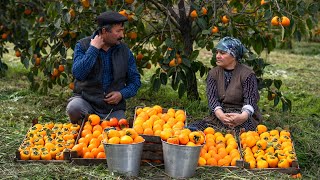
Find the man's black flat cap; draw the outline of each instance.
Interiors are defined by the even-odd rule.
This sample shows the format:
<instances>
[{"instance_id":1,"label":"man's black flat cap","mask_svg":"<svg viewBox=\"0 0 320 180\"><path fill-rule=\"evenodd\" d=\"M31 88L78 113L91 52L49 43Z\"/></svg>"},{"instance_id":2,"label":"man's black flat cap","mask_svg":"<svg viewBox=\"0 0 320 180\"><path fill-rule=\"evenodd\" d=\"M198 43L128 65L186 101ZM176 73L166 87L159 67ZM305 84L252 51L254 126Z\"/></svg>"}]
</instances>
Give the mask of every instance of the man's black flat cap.
<instances>
[{"instance_id":1,"label":"man's black flat cap","mask_svg":"<svg viewBox=\"0 0 320 180\"><path fill-rule=\"evenodd\" d=\"M115 24L124 22L128 20L128 18L122 15L117 12L111 11L107 11L109 12L104 12L99 15L96 19L98 26L100 27L104 26L108 24Z\"/></svg>"}]
</instances>

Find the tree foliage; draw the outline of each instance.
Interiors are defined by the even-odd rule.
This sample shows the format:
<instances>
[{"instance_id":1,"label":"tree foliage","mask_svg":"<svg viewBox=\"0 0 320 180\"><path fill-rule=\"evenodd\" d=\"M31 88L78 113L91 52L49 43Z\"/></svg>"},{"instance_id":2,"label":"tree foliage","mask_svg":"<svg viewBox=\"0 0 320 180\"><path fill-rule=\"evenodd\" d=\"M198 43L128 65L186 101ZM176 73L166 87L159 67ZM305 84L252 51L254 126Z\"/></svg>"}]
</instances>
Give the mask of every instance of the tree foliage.
<instances>
[{"instance_id":1,"label":"tree foliage","mask_svg":"<svg viewBox=\"0 0 320 180\"><path fill-rule=\"evenodd\" d=\"M28 77L31 83L31 88L44 93L56 85L64 87L71 83L74 79L71 73L72 59L67 53L72 52L77 40L90 35L97 28L94 19L100 13L109 10L115 10L128 17L129 21L126 25L126 36L125 40L136 56L137 65L141 74L146 70L150 69L152 65L156 67L155 74L151 77L152 89L156 91L163 85L170 83L173 89L177 91L180 98L185 94L191 99L199 99L196 76L198 72L202 78L211 68L199 61L199 50L204 49L214 52L214 42L225 36L233 36L238 38L252 51L246 57L244 63L251 65L259 78L260 88L265 88L269 93L268 98L274 101L276 106L281 100L284 110L291 109L291 101L283 96L280 90L282 82L278 80L263 79L264 68L268 65L260 56L264 50L269 54L276 46L277 42L287 43L292 37L298 40L305 36L313 36L314 29L318 23L319 9L319 1L284 0L186 0L80 0L43 1L39 0L5 0L0 2L0 8L5 11L0 11L0 32L2 36L0 40L0 58L9 51L3 46L7 42L14 43L14 49L20 53L21 62L29 71ZM0 69L3 76L7 67L0 59ZM280 17L278 25L274 26L271 22L275 16ZM290 21L289 25L280 21L285 15ZM210 64L215 65L215 57L213 56Z\"/></svg>"}]
</instances>

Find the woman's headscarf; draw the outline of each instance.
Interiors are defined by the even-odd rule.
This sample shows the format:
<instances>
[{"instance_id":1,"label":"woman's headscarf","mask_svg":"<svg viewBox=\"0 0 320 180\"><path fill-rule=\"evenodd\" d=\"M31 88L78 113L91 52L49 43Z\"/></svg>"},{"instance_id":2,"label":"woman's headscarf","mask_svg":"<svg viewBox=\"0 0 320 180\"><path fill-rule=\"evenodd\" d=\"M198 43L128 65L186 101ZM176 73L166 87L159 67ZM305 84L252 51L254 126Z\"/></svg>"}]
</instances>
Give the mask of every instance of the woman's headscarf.
<instances>
[{"instance_id":1,"label":"woman's headscarf","mask_svg":"<svg viewBox=\"0 0 320 180\"><path fill-rule=\"evenodd\" d=\"M216 49L227 52L229 54L236 58L237 61L240 61L243 57L244 54L249 51L245 48L245 47L241 42L240 40L236 38L230 37L227 36L227 37L222 38L216 46Z\"/></svg>"}]
</instances>

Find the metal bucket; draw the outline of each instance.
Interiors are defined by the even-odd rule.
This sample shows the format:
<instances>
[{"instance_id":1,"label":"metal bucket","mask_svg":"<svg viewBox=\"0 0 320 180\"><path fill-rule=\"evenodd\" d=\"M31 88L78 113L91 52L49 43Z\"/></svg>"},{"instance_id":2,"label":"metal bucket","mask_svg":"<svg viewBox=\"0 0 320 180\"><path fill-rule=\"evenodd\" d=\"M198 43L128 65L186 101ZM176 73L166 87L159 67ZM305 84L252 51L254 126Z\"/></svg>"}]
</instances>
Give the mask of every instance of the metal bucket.
<instances>
[{"instance_id":1,"label":"metal bucket","mask_svg":"<svg viewBox=\"0 0 320 180\"><path fill-rule=\"evenodd\" d=\"M141 158L141 156L143 148L144 140L143 142L134 144L110 144L104 143L104 147L107 161L107 164L109 171L114 172L118 172L124 174L128 176L138 176L140 168Z\"/></svg>"},{"instance_id":2,"label":"metal bucket","mask_svg":"<svg viewBox=\"0 0 320 180\"><path fill-rule=\"evenodd\" d=\"M180 145L170 144L165 141L162 140L163 153L165 169L165 172L169 175L174 178L187 178L192 177L195 173L198 163L198 161L200 153L202 146L190 146Z\"/></svg>"}]
</instances>

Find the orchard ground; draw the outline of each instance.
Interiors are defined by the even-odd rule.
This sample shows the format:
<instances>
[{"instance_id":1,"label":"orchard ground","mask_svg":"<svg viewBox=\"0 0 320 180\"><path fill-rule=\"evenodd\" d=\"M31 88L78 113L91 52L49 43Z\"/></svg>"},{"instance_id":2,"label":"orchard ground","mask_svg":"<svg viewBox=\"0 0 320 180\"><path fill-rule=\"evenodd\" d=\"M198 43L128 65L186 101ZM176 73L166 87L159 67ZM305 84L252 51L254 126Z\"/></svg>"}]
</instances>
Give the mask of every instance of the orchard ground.
<instances>
[{"instance_id":1,"label":"orchard ground","mask_svg":"<svg viewBox=\"0 0 320 180\"><path fill-rule=\"evenodd\" d=\"M30 179L71 179L75 178L96 179L119 179L126 178L118 174L112 175L104 165L86 167L67 163L63 164L49 164L45 165L34 163L26 164L14 163L13 158L17 149L31 124L32 119L39 118L41 122L53 121L58 122L68 122L65 112L67 100L71 95L71 91L68 87L62 88L55 87L46 95L41 95L28 89L29 82L26 76L27 71L15 55L13 49L9 47L10 53L4 55L4 62L8 64L9 70L6 77L0 79L0 106L1 110L0 117L0 142L2 146L0 152L0 176L6 179L19 179L23 178ZM292 50L276 50L267 55L263 55L271 65L266 68L265 78L274 78L281 79L283 83L281 90L291 99L293 104L291 112L282 113L280 106L273 107L273 101L268 101L266 92L261 91L261 98L259 105L265 118L264 124L270 129L278 127L289 127L294 141L303 178L310 179L317 179L320 175L320 151L320 146L318 129L320 128L320 83L319 79L320 73L320 44L308 42L295 42ZM135 106L147 106L160 105L165 108L179 108L187 110L188 122L208 116L208 111L205 93L205 77L198 77L198 85L201 98L200 102L190 102L185 96L179 100L177 93L173 91L171 87L161 87L160 92L150 92L150 80L154 67L149 70L145 70L145 74L142 78L143 84L136 97L130 99L127 104L128 108L127 113L127 118L132 120ZM266 171L252 172L244 170L227 171L217 167L199 167L193 179L261 179L270 178L289 179L289 175ZM144 179L170 179L165 173L163 168L155 166L142 166L139 178ZM209 66L212 53L204 50L199 56L202 62Z\"/></svg>"}]
</instances>

